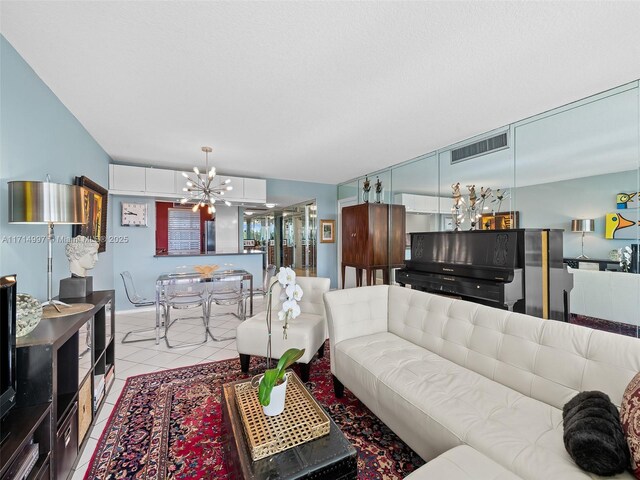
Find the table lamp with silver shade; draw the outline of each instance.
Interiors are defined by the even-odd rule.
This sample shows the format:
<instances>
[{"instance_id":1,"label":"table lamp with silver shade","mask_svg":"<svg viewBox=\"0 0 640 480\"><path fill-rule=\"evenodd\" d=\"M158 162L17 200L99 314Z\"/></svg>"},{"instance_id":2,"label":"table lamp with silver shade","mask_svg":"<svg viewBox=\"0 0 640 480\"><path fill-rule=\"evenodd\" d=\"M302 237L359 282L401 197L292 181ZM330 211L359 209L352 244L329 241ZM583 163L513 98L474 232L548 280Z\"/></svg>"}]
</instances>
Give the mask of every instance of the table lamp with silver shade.
<instances>
[{"instance_id":1,"label":"table lamp with silver shade","mask_svg":"<svg viewBox=\"0 0 640 480\"><path fill-rule=\"evenodd\" d=\"M586 259L590 258L584 254L584 236L585 232L594 232L595 228L595 223L594 219L573 219L571 223L571 231L581 233L581 255L575 258L582 259Z\"/></svg>"},{"instance_id":2,"label":"table lamp with silver shade","mask_svg":"<svg viewBox=\"0 0 640 480\"><path fill-rule=\"evenodd\" d=\"M57 304L67 305L62 302L52 299L52 251L54 236L54 224L84 224L83 198L84 188L79 186L54 183L50 182L48 174L45 181L14 181L8 182L8 191L9 223L20 224L46 224L48 228L47 240L48 248L47 273L47 301L42 305L51 305L58 310Z\"/></svg>"}]
</instances>

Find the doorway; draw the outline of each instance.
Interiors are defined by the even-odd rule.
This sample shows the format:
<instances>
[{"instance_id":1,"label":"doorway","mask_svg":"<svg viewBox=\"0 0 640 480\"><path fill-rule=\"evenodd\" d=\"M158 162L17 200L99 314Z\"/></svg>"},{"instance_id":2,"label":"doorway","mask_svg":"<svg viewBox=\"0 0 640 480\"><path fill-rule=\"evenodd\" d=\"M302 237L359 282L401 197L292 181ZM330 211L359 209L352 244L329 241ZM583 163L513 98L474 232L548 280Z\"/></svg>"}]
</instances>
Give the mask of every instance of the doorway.
<instances>
[{"instance_id":1,"label":"doorway","mask_svg":"<svg viewBox=\"0 0 640 480\"><path fill-rule=\"evenodd\" d=\"M287 207L282 210L282 221L280 251L280 264L276 263L277 266L291 267L300 276L313 277L317 276L317 202L313 200Z\"/></svg>"}]
</instances>

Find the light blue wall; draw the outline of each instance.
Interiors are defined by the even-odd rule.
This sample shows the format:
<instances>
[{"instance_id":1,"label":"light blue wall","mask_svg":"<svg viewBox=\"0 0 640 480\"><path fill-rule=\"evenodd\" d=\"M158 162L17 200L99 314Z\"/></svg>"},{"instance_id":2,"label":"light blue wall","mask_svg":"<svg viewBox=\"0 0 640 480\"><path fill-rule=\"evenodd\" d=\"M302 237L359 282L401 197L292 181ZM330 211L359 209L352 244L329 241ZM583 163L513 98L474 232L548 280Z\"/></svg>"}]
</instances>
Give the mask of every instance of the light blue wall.
<instances>
[{"instance_id":1,"label":"light blue wall","mask_svg":"<svg viewBox=\"0 0 640 480\"><path fill-rule=\"evenodd\" d=\"M232 255L201 257L155 257L156 214L154 198L119 196L110 195L111 211L114 239L118 239L119 243L113 243L114 258L113 271L115 276L116 298L117 310L128 310L134 308L129 302L126 297L119 272L130 271L134 279L139 295L150 299L154 299L154 288L157 277L164 273L175 272L176 267L189 265L217 264L223 267L248 270L254 276L254 288L261 287L263 267L263 256L259 254L247 255ZM144 203L148 204L148 225L144 227L131 227L121 226L121 202Z\"/></svg>"},{"instance_id":2,"label":"light blue wall","mask_svg":"<svg viewBox=\"0 0 640 480\"><path fill-rule=\"evenodd\" d=\"M279 207L299 203L303 201L315 199L317 204L318 212L318 219L337 220L337 185L272 179L267 179L267 201L278 203ZM337 288L337 242L335 243L318 243L317 262L317 272L318 276L331 278L331 288Z\"/></svg>"},{"instance_id":3,"label":"light blue wall","mask_svg":"<svg viewBox=\"0 0 640 480\"><path fill-rule=\"evenodd\" d=\"M108 166L110 159L108 155L14 49L4 37L0 35L0 274L18 273L19 291L32 294L41 299L46 299L46 270L47 246L42 240L46 237L47 229L45 225L9 225L7 204L8 192L7 182L14 180L44 180L45 174L50 173L51 181L59 183L73 183L74 177L84 175L106 188L108 184ZM92 272L94 279L94 289L109 289L113 287L113 247L108 243L106 252L99 254L98 264ZM57 296L59 279L69 276L68 264L64 251L64 242L54 244L53 259L53 293ZM33 236L38 243L10 243L13 236ZM71 237L71 226L61 225L55 228L56 236ZM111 232L111 223L107 222L107 234Z\"/></svg>"},{"instance_id":4,"label":"light blue wall","mask_svg":"<svg viewBox=\"0 0 640 480\"><path fill-rule=\"evenodd\" d=\"M185 265L216 264L223 266L229 264L236 268L245 269L254 275L254 286L259 287L262 281L263 261L262 255L238 255L203 257L155 257L155 198L117 196L110 195L112 233L115 238L126 243L113 243L114 258L113 269L115 278L116 302L120 311L132 308L125 295L119 273L126 270L132 273L140 295L153 299L155 280L160 274L175 271L176 267ZM278 203L279 208L307 200L315 199L318 207L318 219L337 219L337 186L324 184L267 179L267 200ZM332 287L337 287L337 244L322 244L318 244L318 275L330 278ZM122 202L146 203L148 207L148 227L124 227L120 225L120 206Z\"/></svg>"},{"instance_id":5,"label":"light blue wall","mask_svg":"<svg viewBox=\"0 0 640 480\"><path fill-rule=\"evenodd\" d=\"M595 232L585 234L585 256L596 259L608 259L610 251L638 241L628 239L609 240L605 238L605 214L617 212L616 203L616 194L637 191L638 181L637 170L581 178L524 187L514 189L515 202L514 207L520 216L520 226L524 228L551 228L564 229L564 257L575 257L581 254L581 234L571 232L571 219L590 218L595 220ZM631 220L636 220L640 211L636 209L629 209L624 216Z\"/></svg>"}]
</instances>

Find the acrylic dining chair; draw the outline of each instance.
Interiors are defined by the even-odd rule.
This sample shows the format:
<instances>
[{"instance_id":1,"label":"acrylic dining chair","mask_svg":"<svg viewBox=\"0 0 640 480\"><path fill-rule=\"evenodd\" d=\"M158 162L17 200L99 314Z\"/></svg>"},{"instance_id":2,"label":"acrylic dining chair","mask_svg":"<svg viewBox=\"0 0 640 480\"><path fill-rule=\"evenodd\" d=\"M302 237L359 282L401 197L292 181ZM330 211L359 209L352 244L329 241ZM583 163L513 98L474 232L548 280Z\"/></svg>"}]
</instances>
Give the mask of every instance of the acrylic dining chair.
<instances>
[{"instance_id":1,"label":"acrylic dining chair","mask_svg":"<svg viewBox=\"0 0 640 480\"><path fill-rule=\"evenodd\" d=\"M129 271L124 271L120 273L124 284L125 293L130 303L137 308L155 305L155 300L148 299L138 294L132 275ZM156 328L154 327L146 328L128 331L124 336L120 342L124 344L140 342L145 341L156 340L155 332ZM147 333L148 332L153 332L154 336L129 340L127 339L130 335L134 336ZM166 313L166 307L161 305L163 318Z\"/></svg>"},{"instance_id":2,"label":"acrylic dining chair","mask_svg":"<svg viewBox=\"0 0 640 480\"><path fill-rule=\"evenodd\" d=\"M208 338L208 297L205 283L179 283L174 285L167 285L164 290L163 294L166 307L165 331L164 335L166 344L168 348L174 348L200 345L206 342ZM193 330L199 328L199 324L202 323L202 341L170 342L169 331L177 322L182 321L193 320L194 318L201 322L184 324L191 326L182 332L185 333L194 334L194 331L188 332L186 330ZM192 316L181 316L171 319L171 313L172 309L177 312L192 312L194 308L202 308L202 315ZM176 269L176 273L194 273L192 267L183 266Z\"/></svg>"}]
</instances>

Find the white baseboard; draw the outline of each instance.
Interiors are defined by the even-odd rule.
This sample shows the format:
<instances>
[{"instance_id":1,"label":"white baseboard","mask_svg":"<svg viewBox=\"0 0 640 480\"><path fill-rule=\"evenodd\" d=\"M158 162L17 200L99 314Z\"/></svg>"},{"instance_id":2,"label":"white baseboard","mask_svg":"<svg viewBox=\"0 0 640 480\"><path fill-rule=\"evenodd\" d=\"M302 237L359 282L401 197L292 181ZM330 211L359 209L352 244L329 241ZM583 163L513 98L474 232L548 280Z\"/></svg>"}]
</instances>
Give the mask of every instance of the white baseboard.
<instances>
[{"instance_id":1,"label":"white baseboard","mask_svg":"<svg viewBox=\"0 0 640 480\"><path fill-rule=\"evenodd\" d=\"M116 310L116 314L129 314L145 312L155 312L155 306L145 306L147 307L142 307L138 308L123 310Z\"/></svg>"}]
</instances>

